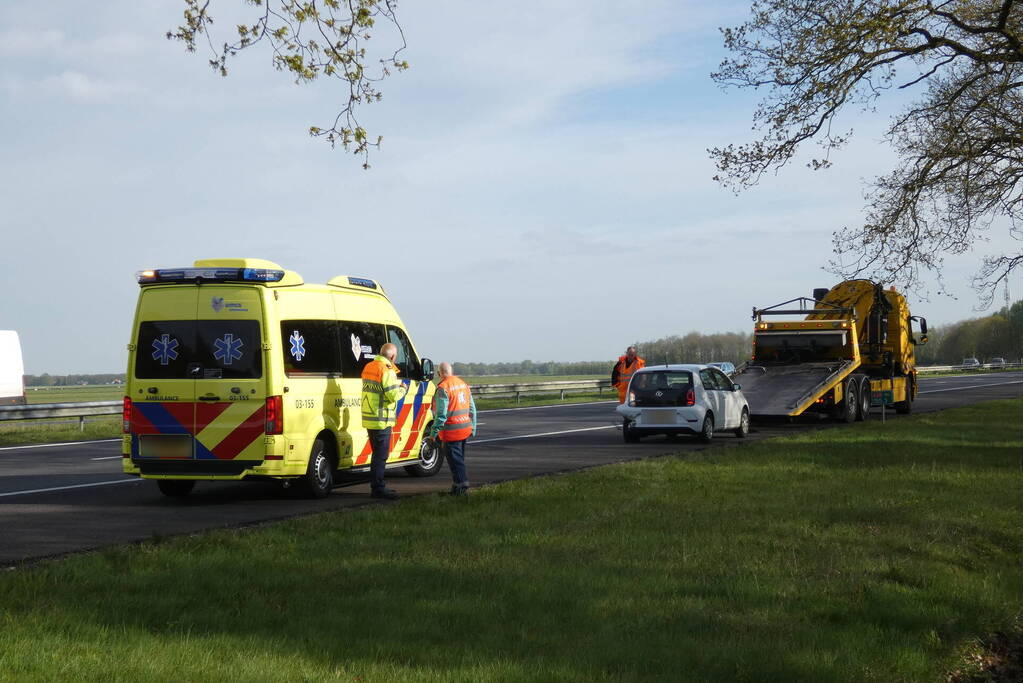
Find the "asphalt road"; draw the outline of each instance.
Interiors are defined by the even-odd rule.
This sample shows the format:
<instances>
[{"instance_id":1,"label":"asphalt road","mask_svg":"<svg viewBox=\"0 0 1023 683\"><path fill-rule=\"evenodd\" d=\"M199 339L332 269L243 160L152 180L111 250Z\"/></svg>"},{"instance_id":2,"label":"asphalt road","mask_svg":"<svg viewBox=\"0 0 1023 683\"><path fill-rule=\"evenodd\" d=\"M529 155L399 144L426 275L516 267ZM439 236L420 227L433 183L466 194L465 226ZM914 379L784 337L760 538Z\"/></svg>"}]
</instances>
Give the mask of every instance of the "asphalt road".
<instances>
[{"instance_id":1,"label":"asphalt road","mask_svg":"<svg viewBox=\"0 0 1023 683\"><path fill-rule=\"evenodd\" d=\"M186 500L172 500L160 494L155 484L121 474L120 439L72 444L0 448L0 567L109 545L225 527L237 527L341 508L380 503L369 498L368 483L360 482L340 486L326 500L306 500L272 482L201 482ZM576 469L682 451L742 443L732 435L718 434L711 446L653 436L633 445L623 444L612 402L485 411L481 412L479 435L468 447L469 473L474 485ZM928 412L995 399L1023 397L1023 371L985 375L924 378L914 412ZM425 479L409 478L401 470L389 472L389 484L403 495L447 490L451 483L446 466L437 476ZM756 426L749 442L813 427L807 424ZM889 410L888 419L901 419Z\"/></svg>"}]
</instances>

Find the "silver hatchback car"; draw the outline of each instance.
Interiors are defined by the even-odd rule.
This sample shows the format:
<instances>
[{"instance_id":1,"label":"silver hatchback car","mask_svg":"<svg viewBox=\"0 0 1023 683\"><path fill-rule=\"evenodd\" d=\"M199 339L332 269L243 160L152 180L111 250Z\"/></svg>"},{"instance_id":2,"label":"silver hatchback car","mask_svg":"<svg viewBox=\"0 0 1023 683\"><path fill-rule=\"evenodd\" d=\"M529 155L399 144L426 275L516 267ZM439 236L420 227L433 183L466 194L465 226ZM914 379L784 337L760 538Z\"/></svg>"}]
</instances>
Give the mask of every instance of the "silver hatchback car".
<instances>
[{"instance_id":1,"label":"silver hatchback car","mask_svg":"<svg viewBox=\"0 0 1023 683\"><path fill-rule=\"evenodd\" d=\"M671 435L686 434L696 435L705 442L709 442L716 431L730 431L740 438L748 435L750 422L749 406L739 387L717 368L704 365L672 365L649 366L636 372L633 376L626 394L626 401L615 409L623 418L623 436L626 443L634 443L644 435L663 434Z\"/></svg>"}]
</instances>

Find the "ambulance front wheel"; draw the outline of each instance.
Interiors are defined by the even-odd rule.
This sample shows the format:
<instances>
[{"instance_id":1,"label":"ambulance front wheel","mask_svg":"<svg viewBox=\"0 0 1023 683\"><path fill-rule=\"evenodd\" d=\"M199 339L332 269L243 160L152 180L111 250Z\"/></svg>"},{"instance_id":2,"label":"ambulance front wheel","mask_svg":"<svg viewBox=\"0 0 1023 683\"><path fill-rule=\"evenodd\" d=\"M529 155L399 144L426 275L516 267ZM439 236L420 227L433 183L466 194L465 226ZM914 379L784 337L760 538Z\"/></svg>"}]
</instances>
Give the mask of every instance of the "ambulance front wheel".
<instances>
[{"instance_id":1,"label":"ambulance front wheel","mask_svg":"<svg viewBox=\"0 0 1023 683\"><path fill-rule=\"evenodd\" d=\"M162 479L156 481L159 489L163 495L174 498L182 498L187 497L194 487L196 482L193 480L184 480Z\"/></svg>"},{"instance_id":2,"label":"ambulance front wheel","mask_svg":"<svg viewBox=\"0 0 1023 683\"><path fill-rule=\"evenodd\" d=\"M326 497L332 490L334 483L334 467L323 439L316 439L312 447L306 473L302 478L302 484L306 494L311 498L318 499Z\"/></svg>"},{"instance_id":3,"label":"ambulance front wheel","mask_svg":"<svg viewBox=\"0 0 1023 683\"><path fill-rule=\"evenodd\" d=\"M423 436L420 447L420 457L417 463L404 468L409 475L417 477L427 477L435 475L441 469L443 462L441 450L438 446L431 442ZM423 432L427 433L428 429Z\"/></svg>"}]
</instances>

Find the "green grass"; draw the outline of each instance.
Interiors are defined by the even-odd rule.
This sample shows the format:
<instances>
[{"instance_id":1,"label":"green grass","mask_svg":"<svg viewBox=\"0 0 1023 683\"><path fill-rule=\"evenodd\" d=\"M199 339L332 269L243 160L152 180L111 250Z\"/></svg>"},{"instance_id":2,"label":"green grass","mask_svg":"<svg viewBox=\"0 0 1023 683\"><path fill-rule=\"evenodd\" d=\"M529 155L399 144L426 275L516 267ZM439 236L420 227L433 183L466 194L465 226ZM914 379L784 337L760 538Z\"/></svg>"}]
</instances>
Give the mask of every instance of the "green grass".
<instances>
[{"instance_id":1,"label":"green grass","mask_svg":"<svg viewBox=\"0 0 1023 683\"><path fill-rule=\"evenodd\" d=\"M470 385L488 384L537 383L559 381L581 381L599 379L608 379L610 375L610 368L608 373L603 375L515 375L481 376L466 376L461 378Z\"/></svg>"},{"instance_id":2,"label":"green grass","mask_svg":"<svg viewBox=\"0 0 1023 683\"><path fill-rule=\"evenodd\" d=\"M392 505L329 513L245 531L222 531L113 549L0 574L0 677L21 680L303 680L388 681L571 680L934 681L962 665L984 634L1019 627L1023 596L1023 428L1019 420L1021 400L1004 401L890 422L814 431L736 449L717 449L493 486L475 491L467 501L432 494Z\"/></svg>"},{"instance_id":3,"label":"green grass","mask_svg":"<svg viewBox=\"0 0 1023 683\"><path fill-rule=\"evenodd\" d=\"M124 397L124 387L117 385L98 385L90 386L52 387L35 389L27 387L25 394L27 404L41 404L75 402L85 402L118 400Z\"/></svg>"}]
</instances>

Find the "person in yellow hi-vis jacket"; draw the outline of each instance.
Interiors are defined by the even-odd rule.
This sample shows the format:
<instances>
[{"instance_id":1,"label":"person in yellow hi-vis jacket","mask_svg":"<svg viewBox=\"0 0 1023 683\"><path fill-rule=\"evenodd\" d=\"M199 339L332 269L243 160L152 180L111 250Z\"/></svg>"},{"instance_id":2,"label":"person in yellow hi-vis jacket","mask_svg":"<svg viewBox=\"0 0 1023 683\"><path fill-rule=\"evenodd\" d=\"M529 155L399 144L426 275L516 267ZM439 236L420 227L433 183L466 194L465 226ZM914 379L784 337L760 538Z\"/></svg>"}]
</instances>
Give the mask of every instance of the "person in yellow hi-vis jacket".
<instances>
[{"instance_id":1,"label":"person in yellow hi-vis jacket","mask_svg":"<svg viewBox=\"0 0 1023 683\"><path fill-rule=\"evenodd\" d=\"M399 379L394 364L397 354L397 347L392 343L385 343L376 357L363 368L362 375L362 393L361 404L362 424L367 430L372 449L371 468L371 494L373 498L397 499L399 494L385 486L385 469L391 446L392 429L395 423L395 406L405 395L407 388Z\"/></svg>"}]
</instances>

